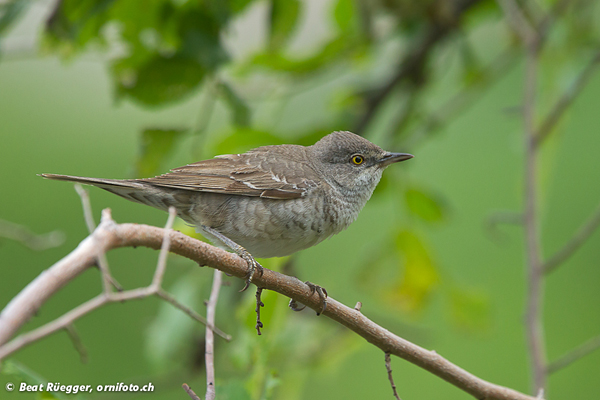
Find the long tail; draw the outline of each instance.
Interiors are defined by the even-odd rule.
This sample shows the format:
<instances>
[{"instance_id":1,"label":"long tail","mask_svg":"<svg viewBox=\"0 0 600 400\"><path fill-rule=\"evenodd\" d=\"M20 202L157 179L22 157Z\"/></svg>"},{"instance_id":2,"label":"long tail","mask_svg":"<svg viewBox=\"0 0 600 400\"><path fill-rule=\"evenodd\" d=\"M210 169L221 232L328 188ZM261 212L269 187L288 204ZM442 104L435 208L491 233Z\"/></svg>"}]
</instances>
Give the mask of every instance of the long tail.
<instances>
[{"instance_id":1,"label":"long tail","mask_svg":"<svg viewBox=\"0 0 600 400\"><path fill-rule=\"evenodd\" d=\"M91 185L103 188L108 190L111 188L116 188L143 189L146 185L140 183L133 180L127 180L107 179L83 177L73 176L54 174L39 174L44 178L53 180L68 181Z\"/></svg>"},{"instance_id":2,"label":"long tail","mask_svg":"<svg viewBox=\"0 0 600 400\"><path fill-rule=\"evenodd\" d=\"M168 210L168 206L175 205L186 206L180 201L176 201L173 197L175 191L164 188L158 188L149 183L138 180L129 180L107 179L93 178L63 175L53 174L40 174L43 178L54 180L69 181L96 186L131 201L147 205L163 210Z\"/></svg>"}]
</instances>

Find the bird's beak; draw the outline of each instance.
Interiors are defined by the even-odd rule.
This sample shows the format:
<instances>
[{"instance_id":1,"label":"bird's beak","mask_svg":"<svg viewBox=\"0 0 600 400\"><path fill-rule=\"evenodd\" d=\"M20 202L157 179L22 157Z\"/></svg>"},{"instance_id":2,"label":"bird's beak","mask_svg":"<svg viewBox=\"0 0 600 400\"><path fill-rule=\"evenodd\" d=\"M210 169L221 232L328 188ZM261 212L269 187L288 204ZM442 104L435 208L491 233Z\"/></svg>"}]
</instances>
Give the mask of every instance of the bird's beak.
<instances>
[{"instance_id":1,"label":"bird's beak","mask_svg":"<svg viewBox=\"0 0 600 400\"><path fill-rule=\"evenodd\" d=\"M414 156L410 154L406 153L386 153L383 158L379 160L378 165L382 168L386 167L391 164L394 163L404 161L413 158Z\"/></svg>"}]
</instances>

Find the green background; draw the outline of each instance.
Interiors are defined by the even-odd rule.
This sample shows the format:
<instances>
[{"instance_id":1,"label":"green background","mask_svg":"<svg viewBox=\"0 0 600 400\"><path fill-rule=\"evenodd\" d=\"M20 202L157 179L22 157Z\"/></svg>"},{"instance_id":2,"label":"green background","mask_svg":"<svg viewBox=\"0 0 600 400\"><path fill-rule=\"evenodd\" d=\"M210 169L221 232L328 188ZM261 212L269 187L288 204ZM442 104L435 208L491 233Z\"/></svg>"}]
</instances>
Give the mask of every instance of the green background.
<instances>
[{"instance_id":1,"label":"green background","mask_svg":"<svg viewBox=\"0 0 600 400\"><path fill-rule=\"evenodd\" d=\"M521 119L513 109L522 98L522 64L503 76L471 107L431 137L409 148L388 148L415 153L415 159L389 168L385 173L438 194L444 207L443 222L417 225L414 230L427 239L426 247L439 275L439 285L415 311L397 306L378 286L379 279L397 279L395 269L382 275L380 263L395 264L381 259L400 224L415 226L400 203L401 192L389 189L375 194L350 229L298 255L295 274L325 287L330 296L350 306L361 300L364 314L391 331L439 354L483 379L528 393L529 375L524 329L525 276L522 227L502 224L492 236L484 223L496 211L518 211L521 206L523 155ZM18 55L0 60L0 217L42 233L58 229L66 233L64 245L36 253L9 239L0 242L0 308L39 274L74 248L87 234L79 199L71 184L46 181L35 175L44 172L111 178L130 177L140 151L140 129L150 127L193 126L204 103L205 89L172 106L149 110L131 102L115 100L109 72L99 52L90 51L66 63L53 55ZM217 338L217 388L229 398L246 398L244 392L257 393L252 378L263 373L274 386L273 398L290 399L392 398L381 351L311 311L295 313L286 310L286 299L276 294L265 295L266 325L261 338L253 333L253 290L238 295L241 281L226 277L217 314L217 324L235 337L231 344ZM99 399L164 399L187 398L179 386L186 381L203 397L205 376L201 365L203 329L153 299L108 305L75 323L90 356L83 365L64 331L39 341L16 353L12 358L49 381L70 384L154 383L155 393L95 395ZM577 99L555 135L544 147L541 159L541 234L545 257L561 247L596 208L600 199L599 128L600 75L595 75ZM547 278L543 313L549 359L555 359L600 332L600 234L596 233L577 254ZM274 126L283 139L301 126L329 120L331 93L344 88L344 80L322 77L320 83L282 105L280 119ZM548 394L551 399L596 399L600 390L600 351L550 376ZM402 359L391 359L398 391L403 399L465 399L471 396ZM164 287L204 314L203 300L208 298L212 271L171 255ZM101 292L98 271L90 269L50 299L23 331L38 327ZM204 139L186 136L160 165L163 171L215 154L228 111L218 103ZM108 253L111 270L122 285L131 288L150 283L158 252L127 248ZM92 188L90 192L96 221L102 208L111 207L115 221L163 225L167 215ZM12 375L0 375L1 399L28 399L36 396L3 390L6 382L18 380ZM466 299L466 323L461 324L460 307L452 304L454 290ZM261 104L257 125L276 108L271 104ZM21 33L37 30L34 17L20 24ZM480 46L494 48L498 39L484 34ZM540 102L551 105L550 92L541 91ZM368 138L385 147L375 129Z\"/></svg>"}]
</instances>

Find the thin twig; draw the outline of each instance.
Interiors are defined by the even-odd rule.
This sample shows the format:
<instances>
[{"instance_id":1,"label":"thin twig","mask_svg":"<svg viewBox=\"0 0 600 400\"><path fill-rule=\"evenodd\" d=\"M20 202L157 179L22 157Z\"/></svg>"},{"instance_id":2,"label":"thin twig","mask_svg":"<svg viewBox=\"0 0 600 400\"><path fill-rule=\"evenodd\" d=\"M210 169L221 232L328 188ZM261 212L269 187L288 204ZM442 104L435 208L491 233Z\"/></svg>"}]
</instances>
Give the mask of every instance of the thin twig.
<instances>
[{"instance_id":1,"label":"thin twig","mask_svg":"<svg viewBox=\"0 0 600 400\"><path fill-rule=\"evenodd\" d=\"M547 367L547 373L551 374L560 370L564 368L587 355L600 348L600 336L598 336L593 338L581 345L572 350L568 353L556 360L550 363Z\"/></svg>"},{"instance_id":2,"label":"thin twig","mask_svg":"<svg viewBox=\"0 0 600 400\"><path fill-rule=\"evenodd\" d=\"M516 65L517 53L514 46L509 46L497 55L485 66L477 73L481 76L474 82L464 86L450 98L434 111L430 112L428 116L419 121L418 126L413 129L409 132L410 141L406 142L406 138L398 137L398 145L400 145L400 140L404 140L403 146L412 147L416 145L429 134L439 129L454 117L476 103L476 100L484 94L487 87L496 82L504 75L511 71L513 66Z\"/></svg>"},{"instance_id":3,"label":"thin twig","mask_svg":"<svg viewBox=\"0 0 600 400\"><path fill-rule=\"evenodd\" d=\"M546 360L542 317L543 293L544 288L537 205L537 153L535 143L534 119L535 99L537 82L538 50L533 45L529 45L527 50L526 63L525 89L523 109L523 116L525 128L525 192L524 220L525 234L525 247L527 255L528 273L528 285L526 311L526 327L533 379L533 393L537 393L541 389L546 388Z\"/></svg>"},{"instance_id":4,"label":"thin twig","mask_svg":"<svg viewBox=\"0 0 600 400\"><path fill-rule=\"evenodd\" d=\"M536 30L519 7L516 1L512 0L497 0L506 17L506 21L519 36L521 40L526 46L530 46L533 42L538 40L539 36Z\"/></svg>"},{"instance_id":5,"label":"thin twig","mask_svg":"<svg viewBox=\"0 0 600 400\"><path fill-rule=\"evenodd\" d=\"M165 233L159 256L157 265L151 286L158 290L161 286L164 275L166 268L166 263L169 252L170 244L170 237L169 232L172 228L177 212L175 207L170 206L168 212L169 210L169 216L165 228Z\"/></svg>"},{"instance_id":6,"label":"thin twig","mask_svg":"<svg viewBox=\"0 0 600 400\"><path fill-rule=\"evenodd\" d=\"M535 135L535 145L538 146L547 138L556 126L565 112L582 91L600 63L600 53L598 51L568 89L563 94L557 101L551 110L541 124Z\"/></svg>"},{"instance_id":7,"label":"thin twig","mask_svg":"<svg viewBox=\"0 0 600 400\"><path fill-rule=\"evenodd\" d=\"M567 243L543 264L543 272L548 273L553 272L557 267L561 265L575 253L589 238L597 229L600 225L600 206L598 206L594 213L579 229Z\"/></svg>"},{"instance_id":8,"label":"thin twig","mask_svg":"<svg viewBox=\"0 0 600 400\"><path fill-rule=\"evenodd\" d=\"M92 234L96 228L88 192L79 183L75 183L74 187L81 200L84 215L84 219L89 233ZM108 294L111 292L111 282L116 282L112 277L106 256L104 253L100 253L97 258L98 264L102 277L102 284L104 292ZM117 287L122 289L120 285Z\"/></svg>"},{"instance_id":9,"label":"thin twig","mask_svg":"<svg viewBox=\"0 0 600 400\"><path fill-rule=\"evenodd\" d=\"M95 230L96 226L94 219L88 192L83 188L81 184L75 182L74 188L81 200L83 210L84 214L84 220L90 234Z\"/></svg>"},{"instance_id":10,"label":"thin twig","mask_svg":"<svg viewBox=\"0 0 600 400\"><path fill-rule=\"evenodd\" d=\"M205 400L214 400L216 395L215 388L214 348L214 338L213 331L207 326L205 337L205 359L207 385ZM215 325L216 308L222 280L222 273L219 269L214 271L213 282L211 292L207 306L207 320L209 324Z\"/></svg>"},{"instance_id":11,"label":"thin twig","mask_svg":"<svg viewBox=\"0 0 600 400\"><path fill-rule=\"evenodd\" d=\"M423 74L426 62L436 45L454 31L459 24L446 23L448 24L431 24L424 33L418 44L411 49L403 58L399 64L399 68L395 75L382 87L372 95L367 97L366 109L353 130L362 135L369 124L373 119L384 102L402 83L412 78L413 82L421 79L419 75ZM461 0L455 1L452 8L454 15L450 16L459 22L461 15L481 1L479 0Z\"/></svg>"},{"instance_id":12,"label":"thin twig","mask_svg":"<svg viewBox=\"0 0 600 400\"><path fill-rule=\"evenodd\" d=\"M497 82L503 76L511 71L517 60L515 46L510 45L495 57L484 67L480 71L481 78L469 85L464 87L441 106L422 121L420 122L418 127L409 136L411 141L407 142L405 138L403 145L410 147L415 146L419 140L423 138L426 134L438 129L445 123L461 111L474 104L476 99L484 92L485 86ZM566 8L574 0L559 0L552 7L544 19L538 24L537 29L540 39L540 46L558 17L563 15Z\"/></svg>"},{"instance_id":13,"label":"thin twig","mask_svg":"<svg viewBox=\"0 0 600 400\"><path fill-rule=\"evenodd\" d=\"M182 386L183 388L190 397L193 400L201 400L201 399L185 382Z\"/></svg>"},{"instance_id":14,"label":"thin twig","mask_svg":"<svg viewBox=\"0 0 600 400\"><path fill-rule=\"evenodd\" d=\"M515 0L497 0L504 12L506 20L520 37L525 51L525 68L523 102L522 108L524 129L525 162L524 171L524 208L523 217L525 233L525 249L527 261L528 277L528 288L526 296L526 332L533 383L532 392L537 393L546 386L546 360L542 317L543 291L543 275L540 245L539 224L537 213L537 148L535 144L535 134L534 119L537 89L537 77L541 40L537 31L525 16Z\"/></svg>"},{"instance_id":15,"label":"thin twig","mask_svg":"<svg viewBox=\"0 0 600 400\"><path fill-rule=\"evenodd\" d=\"M160 298L166 301L189 316L190 317L195 320L210 328L215 333L227 341L231 341L232 336L224 332L220 329L212 324L208 323L208 321L202 316L192 309L184 305L179 302L170 294L161 289L155 294Z\"/></svg>"},{"instance_id":16,"label":"thin twig","mask_svg":"<svg viewBox=\"0 0 600 400\"><path fill-rule=\"evenodd\" d=\"M264 307L264 303L261 300L261 296L263 289L264 288L258 287L257 286L256 295L255 293L256 303L256 310L255 308L256 316L256 322L255 329L257 330L258 336L262 334L260 329L264 326L260 318L261 307ZM295 310L294 308L291 309Z\"/></svg>"},{"instance_id":17,"label":"thin twig","mask_svg":"<svg viewBox=\"0 0 600 400\"><path fill-rule=\"evenodd\" d=\"M65 327L65 329L74 346L74 347L79 354L81 362L85 364L88 360L88 354L86 349L75 327L72 323Z\"/></svg>"},{"instance_id":18,"label":"thin twig","mask_svg":"<svg viewBox=\"0 0 600 400\"><path fill-rule=\"evenodd\" d=\"M0 219L0 237L10 239L18 242L26 246L32 250L39 251L57 247L65 242L65 234L60 231L54 231L44 234L37 235L24 226Z\"/></svg>"},{"instance_id":19,"label":"thin twig","mask_svg":"<svg viewBox=\"0 0 600 400\"><path fill-rule=\"evenodd\" d=\"M391 353L389 352L385 352L385 364L388 376L393 392L394 396L397 400L401 400L397 392L397 389L393 379L392 371L391 366L391 356L390 358Z\"/></svg>"}]
</instances>

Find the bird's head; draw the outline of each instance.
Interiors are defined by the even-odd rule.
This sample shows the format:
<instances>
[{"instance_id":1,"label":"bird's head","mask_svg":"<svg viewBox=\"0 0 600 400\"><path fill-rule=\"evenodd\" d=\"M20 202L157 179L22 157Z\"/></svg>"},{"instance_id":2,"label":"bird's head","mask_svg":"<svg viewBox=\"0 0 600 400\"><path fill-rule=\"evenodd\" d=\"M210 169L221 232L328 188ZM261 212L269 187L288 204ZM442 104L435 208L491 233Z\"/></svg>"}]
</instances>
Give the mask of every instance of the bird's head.
<instances>
[{"instance_id":1,"label":"bird's head","mask_svg":"<svg viewBox=\"0 0 600 400\"><path fill-rule=\"evenodd\" d=\"M385 150L365 139L353 133L345 131L336 131L326 136L309 148L310 153L316 168L329 183L340 190L345 194L367 196L367 200L377 185L385 168L394 163L410 159L413 155L405 153L392 153Z\"/></svg>"}]
</instances>

